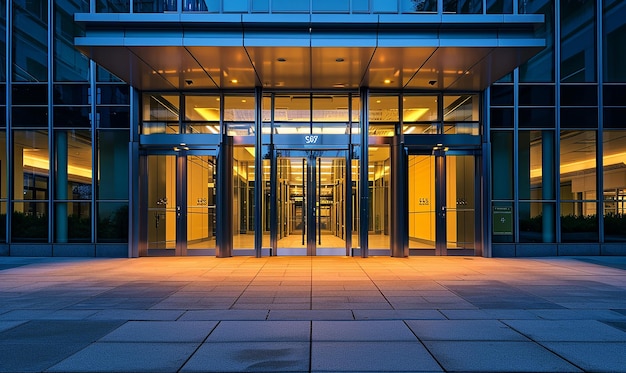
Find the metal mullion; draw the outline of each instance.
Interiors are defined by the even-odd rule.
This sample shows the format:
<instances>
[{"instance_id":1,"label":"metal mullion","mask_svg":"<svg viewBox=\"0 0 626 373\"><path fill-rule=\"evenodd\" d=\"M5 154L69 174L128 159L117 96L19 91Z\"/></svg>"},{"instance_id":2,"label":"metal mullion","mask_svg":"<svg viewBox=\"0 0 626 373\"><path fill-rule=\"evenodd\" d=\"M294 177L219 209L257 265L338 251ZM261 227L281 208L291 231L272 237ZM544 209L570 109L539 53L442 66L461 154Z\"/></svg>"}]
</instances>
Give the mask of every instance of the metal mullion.
<instances>
[{"instance_id":1,"label":"metal mullion","mask_svg":"<svg viewBox=\"0 0 626 373\"><path fill-rule=\"evenodd\" d=\"M519 196L519 67L514 69L513 74L513 80L514 88L513 93L514 97L513 138L513 166L514 170L513 175L513 213L514 235L514 243L515 245L519 244L519 240L520 236L519 231L519 203L520 205Z\"/></svg>"},{"instance_id":2,"label":"metal mullion","mask_svg":"<svg viewBox=\"0 0 626 373\"><path fill-rule=\"evenodd\" d=\"M255 257L260 258L262 255L262 239L264 233L262 219L262 208L264 191L265 187L263 179L263 164L262 141L262 106L263 94L261 86L260 87L255 88L255 130L256 135L255 140L255 181L254 200L255 204L254 217L255 221L254 226L255 233L254 244Z\"/></svg>"},{"instance_id":3,"label":"metal mullion","mask_svg":"<svg viewBox=\"0 0 626 373\"><path fill-rule=\"evenodd\" d=\"M598 115L598 123L596 139L596 167L597 171L596 188L597 188L596 197L597 202L596 204L598 224L599 244L605 244L604 229L604 181L603 158L604 153L603 138L604 128L603 124L604 116L603 88L604 84L604 78L603 57L604 53L603 36L603 30L604 26L603 17L603 10L604 1L596 2L596 54L597 52L596 61L597 99ZM601 254L602 250L598 252Z\"/></svg>"},{"instance_id":4,"label":"metal mullion","mask_svg":"<svg viewBox=\"0 0 626 373\"><path fill-rule=\"evenodd\" d=\"M553 221L555 229L554 235L557 255L559 255L558 247L561 242L561 226L560 215L561 209L560 202L561 196L560 187L556 186L560 184L560 141L561 117L560 113L561 107L561 97L560 93L561 83L561 17L560 6L554 6L555 17L554 29L555 47L554 59L555 73L555 120L553 153L555 169L553 170L554 186L555 208L554 221Z\"/></svg>"},{"instance_id":5,"label":"metal mullion","mask_svg":"<svg viewBox=\"0 0 626 373\"><path fill-rule=\"evenodd\" d=\"M56 194L56 174L54 174L55 166L55 159L56 149L54 146L54 130L53 125L54 121L53 104L53 100L54 94L53 90L54 52L54 32L53 28L54 24L52 4L52 1L47 1L48 10L47 19L47 37L48 47L47 45L48 61L47 87L48 95L48 143L49 167L48 186L49 190L48 201L48 243L54 243L55 238L53 235L56 224L56 218L54 214L54 198ZM52 246L52 256L54 256L54 246Z\"/></svg>"},{"instance_id":6,"label":"metal mullion","mask_svg":"<svg viewBox=\"0 0 626 373\"><path fill-rule=\"evenodd\" d=\"M90 68L89 73L89 85L91 92L90 112L91 124L92 158L92 177L91 216L91 242L95 244L97 236L96 199L97 201L95 181L97 180L98 170L98 164L96 155L98 150L97 145L97 128L95 119L96 117L96 104L95 100L96 84L96 66L94 61L90 60L89 63Z\"/></svg>"},{"instance_id":7,"label":"metal mullion","mask_svg":"<svg viewBox=\"0 0 626 373\"><path fill-rule=\"evenodd\" d=\"M13 19L12 15L13 5L13 1L7 1L5 17L6 21L5 38L5 50L7 61L5 68L5 74L6 82L5 89L6 101L5 112L6 128L5 139L6 143L5 150L5 155L7 160L14 160L11 156L14 147L11 118L12 100L12 62L13 58L12 47L13 43L12 36ZM6 233L5 242L11 243L11 220L14 196L13 194L14 186L12 182L7 182L6 214L7 218L5 220ZM13 180L13 162L8 162L6 170L7 174L6 180ZM9 247L9 256L10 254L10 245Z\"/></svg>"}]
</instances>

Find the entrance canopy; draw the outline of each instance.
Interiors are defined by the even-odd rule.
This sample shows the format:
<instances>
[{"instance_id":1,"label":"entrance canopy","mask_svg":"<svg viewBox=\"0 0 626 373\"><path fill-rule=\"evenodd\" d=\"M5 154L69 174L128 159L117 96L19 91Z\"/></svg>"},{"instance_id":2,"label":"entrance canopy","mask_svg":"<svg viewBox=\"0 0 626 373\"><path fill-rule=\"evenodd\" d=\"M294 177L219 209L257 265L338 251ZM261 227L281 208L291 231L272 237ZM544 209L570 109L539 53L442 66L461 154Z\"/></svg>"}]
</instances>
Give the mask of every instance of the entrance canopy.
<instances>
[{"instance_id":1,"label":"entrance canopy","mask_svg":"<svg viewBox=\"0 0 626 373\"><path fill-rule=\"evenodd\" d=\"M167 90L265 87L269 89L353 89L363 86L383 89L482 90L526 61L545 47L546 41L536 30L543 25L543 15L509 14L504 15L388 14L345 15L317 14L133 14L84 13L75 15L75 19L85 30L85 35L74 39L77 48L104 67L137 88L144 90Z\"/></svg>"}]
</instances>

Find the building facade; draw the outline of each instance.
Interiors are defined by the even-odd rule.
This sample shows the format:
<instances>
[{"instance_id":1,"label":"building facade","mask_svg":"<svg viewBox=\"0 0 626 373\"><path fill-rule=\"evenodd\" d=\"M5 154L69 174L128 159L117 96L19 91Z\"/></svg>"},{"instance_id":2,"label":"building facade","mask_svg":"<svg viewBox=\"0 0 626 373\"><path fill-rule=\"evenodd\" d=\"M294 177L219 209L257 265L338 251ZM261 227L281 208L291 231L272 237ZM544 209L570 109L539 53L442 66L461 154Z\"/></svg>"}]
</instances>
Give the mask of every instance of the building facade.
<instances>
[{"instance_id":1,"label":"building facade","mask_svg":"<svg viewBox=\"0 0 626 373\"><path fill-rule=\"evenodd\" d=\"M0 60L5 63L0 70L0 255L132 257L154 255L264 256L302 255L395 256L432 255L527 256L626 255L626 53L626 3L616 0L324 0L0 0Z\"/></svg>"}]
</instances>

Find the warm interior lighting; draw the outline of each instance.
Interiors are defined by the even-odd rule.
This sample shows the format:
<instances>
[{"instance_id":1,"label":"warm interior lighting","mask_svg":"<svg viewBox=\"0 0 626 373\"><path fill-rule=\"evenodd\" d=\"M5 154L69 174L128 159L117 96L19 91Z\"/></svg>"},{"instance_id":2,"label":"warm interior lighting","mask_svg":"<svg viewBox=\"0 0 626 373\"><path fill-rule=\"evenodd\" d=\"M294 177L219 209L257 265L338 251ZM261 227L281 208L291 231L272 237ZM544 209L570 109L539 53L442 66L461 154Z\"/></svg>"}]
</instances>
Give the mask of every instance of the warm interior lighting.
<instances>
[{"instance_id":1,"label":"warm interior lighting","mask_svg":"<svg viewBox=\"0 0 626 373\"><path fill-rule=\"evenodd\" d=\"M238 80L237 79L233 79L232 78L231 83L236 84L238 83Z\"/></svg>"},{"instance_id":2,"label":"warm interior lighting","mask_svg":"<svg viewBox=\"0 0 626 373\"><path fill-rule=\"evenodd\" d=\"M384 84L390 84L392 81L388 79L385 79L384 82Z\"/></svg>"},{"instance_id":3,"label":"warm interior lighting","mask_svg":"<svg viewBox=\"0 0 626 373\"><path fill-rule=\"evenodd\" d=\"M587 160L578 161L564 164L560 166L560 174L565 174L583 171L596 168L596 159L585 159ZM616 165L626 165L626 152L621 152L623 153L619 153L608 155L603 157L603 165L604 167ZM530 174L530 178L538 178L542 176L542 167L531 169Z\"/></svg>"},{"instance_id":4,"label":"warm interior lighting","mask_svg":"<svg viewBox=\"0 0 626 373\"><path fill-rule=\"evenodd\" d=\"M220 119L220 115L219 108L207 108L197 107L193 109L205 120L208 121L219 121Z\"/></svg>"},{"instance_id":5,"label":"warm interior lighting","mask_svg":"<svg viewBox=\"0 0 626 373\"><path fill-rule=\"evenodd\" d=\"M43 158L37 157L30 155L25 151L23 154L23 168L34 168L49 171L49 161L47 158ZM67 170L68 174L81 177L88 179L92 179L92 170L83 168L71 165L67 165Z\"/></svg>"},{"instance_id":6,"label":"warm interior lighting","mask_svg":"<svg viewBox=\"0 0 626 373\"><path fill-rule=\"evenodd\" d=\"M429 112L430 109L426 108L412 108L408 109L404 110L403 118L405 122L412 122L420 120L421 117L428 112Z\"/></svg>"}]
</instances>

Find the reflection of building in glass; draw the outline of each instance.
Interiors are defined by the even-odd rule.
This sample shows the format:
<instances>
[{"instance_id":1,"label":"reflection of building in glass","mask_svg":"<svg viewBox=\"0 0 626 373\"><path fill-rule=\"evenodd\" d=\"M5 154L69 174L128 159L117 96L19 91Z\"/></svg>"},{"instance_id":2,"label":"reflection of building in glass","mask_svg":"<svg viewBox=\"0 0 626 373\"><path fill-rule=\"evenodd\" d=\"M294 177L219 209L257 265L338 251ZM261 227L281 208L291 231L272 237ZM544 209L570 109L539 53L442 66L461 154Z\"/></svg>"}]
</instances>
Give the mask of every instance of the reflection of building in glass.
<instances>
[{"instance_id":1,"label":"reflection of building in glass","mask_svg":"<svg viewBox=\"0 0 626 373\"><path fill-rule=\"evenodd\" d=\"M440 0L133 0L0 1L0 255L83 256L204 255L392 255L468 255L499 256L624 254L626 238L626 72L626 3L618 0Z\"/></svg>"}]
</instances>

